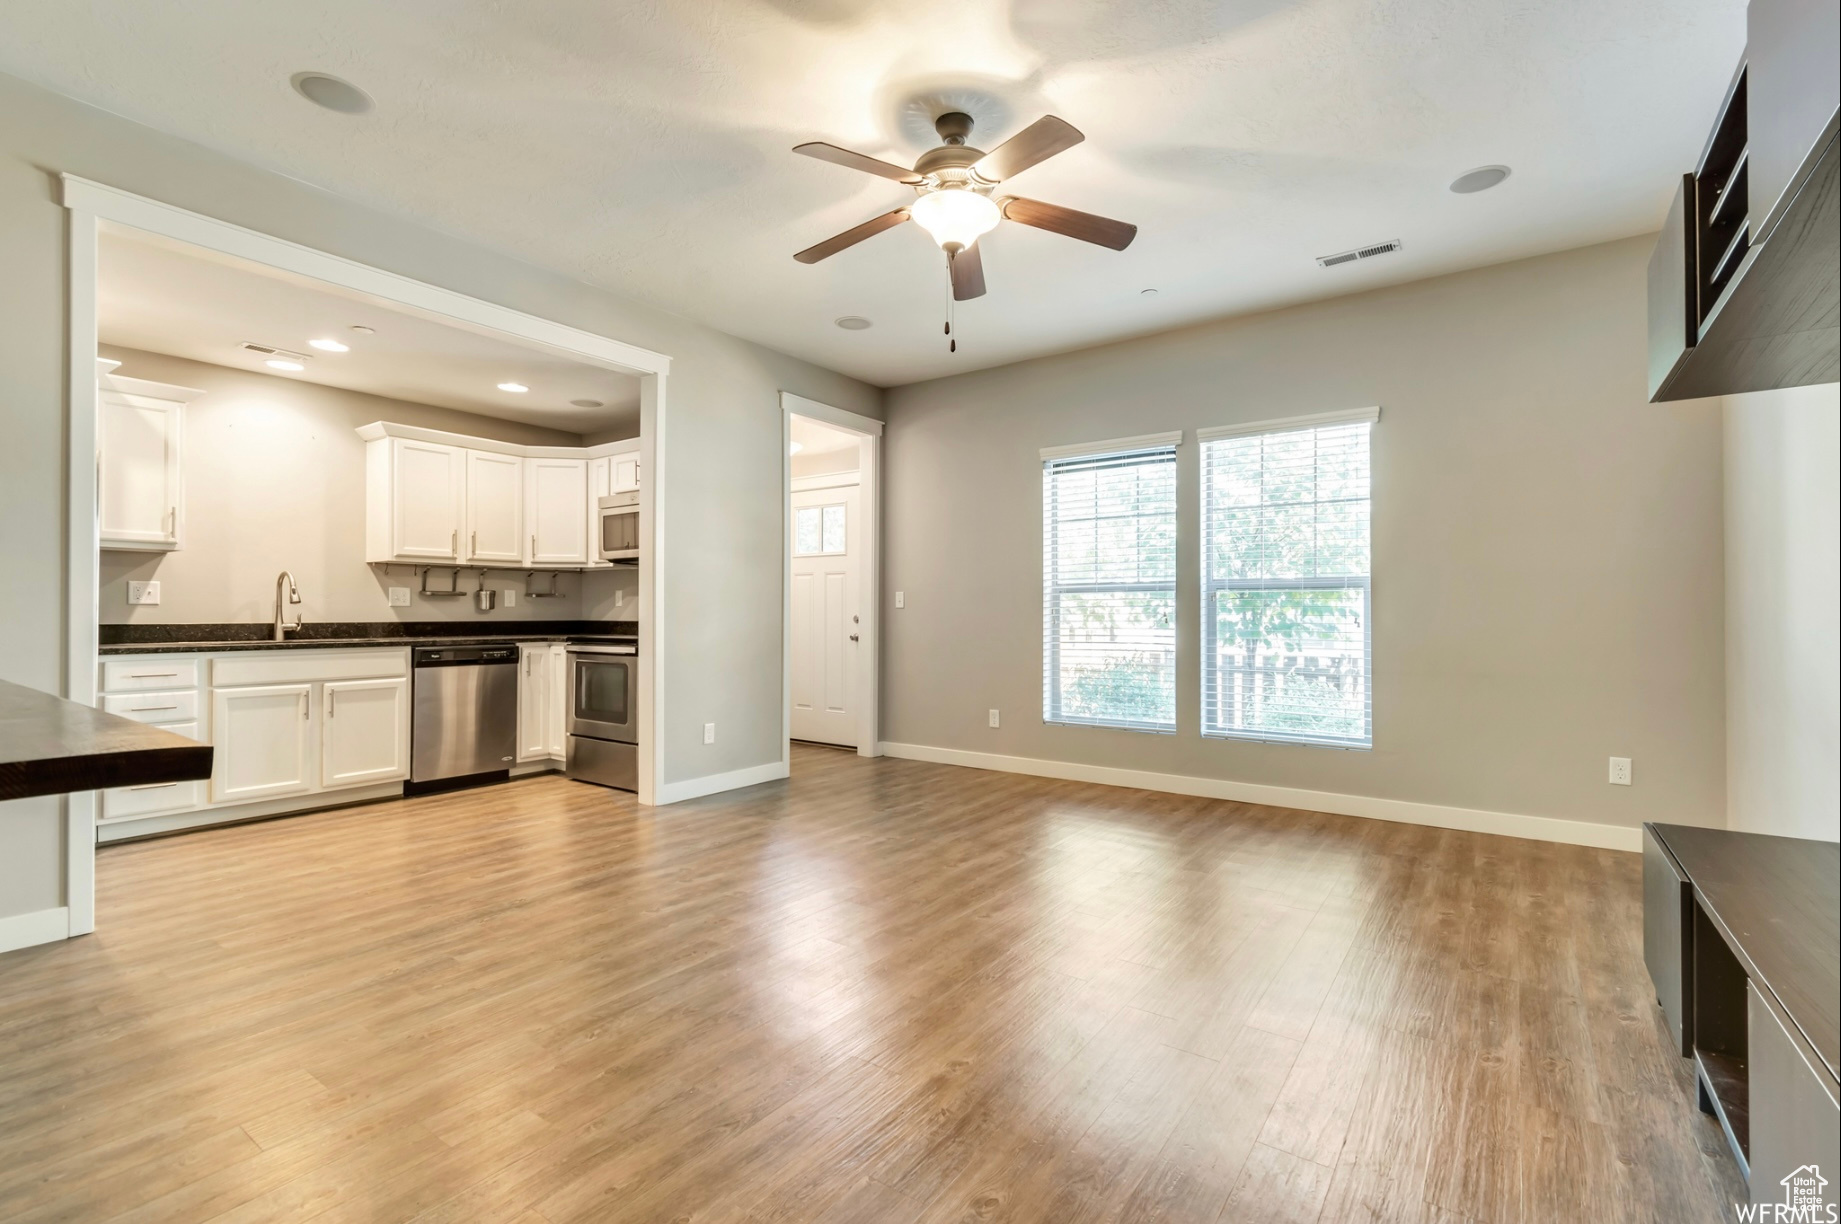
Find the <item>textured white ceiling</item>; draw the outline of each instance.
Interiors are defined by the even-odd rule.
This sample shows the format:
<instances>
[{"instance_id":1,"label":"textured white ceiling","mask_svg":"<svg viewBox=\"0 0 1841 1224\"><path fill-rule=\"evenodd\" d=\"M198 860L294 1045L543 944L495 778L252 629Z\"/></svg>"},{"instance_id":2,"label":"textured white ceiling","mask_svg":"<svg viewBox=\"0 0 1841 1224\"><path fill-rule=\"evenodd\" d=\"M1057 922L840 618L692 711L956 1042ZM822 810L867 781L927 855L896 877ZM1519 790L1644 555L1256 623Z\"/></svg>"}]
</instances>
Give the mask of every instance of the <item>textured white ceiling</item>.
<instances>
[{"instance_id":1,"label":"textured white ceiling","mask_svg":"<svg viewBox=\"0 0 1841 1224\"><path fill-rule=\"evenodd\" d=\"M1691 164L1744 42L1744 0L726 0L531 0L332 0L311 4L274 0L12 0L0 9L0 69L334 191L493 245L691 318L887 386L1227 314L1301 301L1646 231L1659 225L1676 177ZM1138 242L1120 254L1008 223L984 240L989 296L958 307L959 354L945 351L943 259L919 229L905 225L812 268L793 263L791 253L904 201L900 185L791 155L792 144L820 138L907 163L928 145L926 119L953 102L982 118L972 143L985 148L1047 111L1085 130L1088 142L1016 179L1015 191L1139 224ZM376 96L376 112L355 118L317 110L289 91L289 75L308 68L342 75ZM1364 265L1323 271L1312 257L1394 237L1406 251ZM1514 167L1506 185L1476 196L1450 195L1449 179L1486 162ZM872 318L872 330L845 333L831 322L845 313Z\"/></svg>"},{"instance_id":2,"label":"textured white ceiling","mask_svg":"<svg viewBox=\"0 0 1841 1224\"><path fill-rule=\"evenodd\" d=\"M110 232L99 243L98 325L101 342L236 368L599 437L639 434L639 385L634 377L391 309L367 297L296 278L234 258L159 239ZM266 357L240 348L245 341L291 351L306 358L302 373L279 372L265 366ZM309 346L318 337L347 343L348 353L324 353ZM528 386L524 394L497 390L502 381ZM600 408L584 409L570 403L577 399L601 401ZM352 332L354 324L372 327L370 335Z\"/></svg>"}]
</instances>

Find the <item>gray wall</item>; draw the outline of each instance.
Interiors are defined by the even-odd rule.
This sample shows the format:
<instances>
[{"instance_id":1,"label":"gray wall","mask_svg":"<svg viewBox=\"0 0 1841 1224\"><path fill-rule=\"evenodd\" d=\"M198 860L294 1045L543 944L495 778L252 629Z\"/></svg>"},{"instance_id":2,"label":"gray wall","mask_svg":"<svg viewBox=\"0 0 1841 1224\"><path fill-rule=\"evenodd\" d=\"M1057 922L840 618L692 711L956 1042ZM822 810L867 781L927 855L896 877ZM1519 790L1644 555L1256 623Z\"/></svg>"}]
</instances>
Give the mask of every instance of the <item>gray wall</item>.
<instances>
[{"instance_id":1,"label":"gray wall","mask_svg":"<svg viewBox=\"0 0 1841 1224\"><path fill-rule=\"evenodd\" d=\"M883 737L890 741L1628 826L1648 819L1724 823L1721 429L1718 401L1655 406L1645 404L1645 265L1651 242L1643 237L890 391L885 495ZM1197 548L1191 526L1179 551L1179 734L1168 736L1042 724L1040 447L1375 405L1384 413L1373 434L1374 750L1363 752L1200 739ZM1179 448L1180 511L1192 526L1198 510L1193 435ZM1607 785L1607 757L1633 757L1635 786ZM989 707L1004 711L1001 730L985 726Z\"/></svg>"},{"instance_id":2,"label":"gray wall","mask_svg":"<svg viewBox=\"0 0 1841 1224\"><path fill-rule=\"evenodd\" d=\"M61 687L66 551L64 547L66 232L54 175L69 172L671 356L665 514L671 558L666 593L668 700L663 736L666 781L694 778L781 759L782 460L779 391L789 391L874 417L882 416L882 393L873 387L636 303L610 292L231 159L4 76L0 79L0 412L4 412L5 446L0 448L0 555L7 567L0 600L0 677L54 692ZM61 840L52 803L0 814L0 916L57 905L61 894ZM717 744L701 745L702 723L719 724Z\"/></svg>"},{"instance_id":3,"label":"gray wall","mask_svg":"<svg viewBox=\"0 0 1841 1224\"><path fill-rule=\"evenodd\" d=\"M381 420L522 444L580 446L577 435L457 411L104 344L100 354L122 362L116 374L197 388L207 392L186 408L184 466L186 508L185 547L172 553L104 551L100 560L102 623L262 622L272 619L275 577L283 568L295 575L304 603L288 612L315 621L575 619L581 607L579 574L559 579L565 598L529 600L481 614L472 600L413 597L406 609L387 605L388 586L419 587L413 566L373 567L365 563L365 443L354 432L359 425ZM160 580L161 604L131 607L125 598L130 580ZM524 574L494 571L486 580L490 588L524 590ZM469 571L460 585L475 587L477 571Z\"/></svg>"},{"instance_id":4,"label":"gray wall","mask_svg":"<svg viewBox=\"0 0 1841 1224\"><path fill-rule=\"evenodd\" d=\"M1731 828L1789 836L1841 841L1841 649L1841 427L1841 386L1829 385L1732 397L1725 399L1726 630L1728 819Z\"/></svg>"}]
</instances>

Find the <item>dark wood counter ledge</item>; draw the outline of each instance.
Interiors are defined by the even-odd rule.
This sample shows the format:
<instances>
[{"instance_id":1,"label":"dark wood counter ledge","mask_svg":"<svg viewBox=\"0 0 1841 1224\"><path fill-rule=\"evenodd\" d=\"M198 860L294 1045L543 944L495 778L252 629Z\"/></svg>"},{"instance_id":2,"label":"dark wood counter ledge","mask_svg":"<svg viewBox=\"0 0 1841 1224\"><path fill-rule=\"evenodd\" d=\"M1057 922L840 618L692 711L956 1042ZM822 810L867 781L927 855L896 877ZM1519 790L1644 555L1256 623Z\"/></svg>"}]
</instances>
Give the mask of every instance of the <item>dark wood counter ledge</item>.
<instances>
[{"instance_id":1,"label":"dark wood counter ledge","mask_svg":"<svg viewBox=\"0 0 1841 1224\"><path fill-rule=\"evenodd\" d=\"M211 775L214 749L189 738L19 685L0 681L0 800L205 779Z\"/></svg>"}]
</instances>

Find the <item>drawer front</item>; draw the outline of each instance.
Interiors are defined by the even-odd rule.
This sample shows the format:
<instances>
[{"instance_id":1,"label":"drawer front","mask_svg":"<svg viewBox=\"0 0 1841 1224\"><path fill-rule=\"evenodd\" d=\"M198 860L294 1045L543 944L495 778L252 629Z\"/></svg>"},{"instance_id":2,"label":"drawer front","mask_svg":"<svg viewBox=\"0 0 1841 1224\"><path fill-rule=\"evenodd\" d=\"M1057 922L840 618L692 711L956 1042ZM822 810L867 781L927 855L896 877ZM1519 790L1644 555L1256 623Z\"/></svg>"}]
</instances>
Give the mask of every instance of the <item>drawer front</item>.
<instances>
[{"instance_id":1,"label":"drawer front","mask_svg":"<svg viewBox=\"0 0 1841 1224\"><path fill-rule=\"evenodd\" d=\"M102 793L101 820L114 820L188 810L203 805L202 784L196 780L107 790ZM198 722L168 724L164 729L199 740Z\"/></svg>"},{"instance_id":2,"label":"drawer front","mask_svg":"<svg viewBox=\"0 0 1841 1224\"><path fill-rule=\"evenodd\" d=\"M107 693L175 689L197 686L199 676L199 661L195 659L137 659L113 658L102 662L102 690Z\"/></svg>"},{"instance_id":3,"label":"drawer front","mask_svg":"<svg viewBox=\"0 0 1841 1224\"><path fill-rule=\"evenodd\" d=\"M103 707L106 712L146 723L195 723L198 716L198 696L196 688L173 692L149 692L107 695L103 698Z\"/></svg>"},{"instance_id":4,"label":"drawer front","mask_svg":"<svg viewBox=\"0 0 1841 1224\"><path fill-rule=\"evenodd\" d=\"M330 651L308 650L245 653L215 658L212 662L211 683L217 688L280 684L294 684L325 680L407 677L408 671L408 651L399 647L357 651Z\"/></svg>"}]
</instances>

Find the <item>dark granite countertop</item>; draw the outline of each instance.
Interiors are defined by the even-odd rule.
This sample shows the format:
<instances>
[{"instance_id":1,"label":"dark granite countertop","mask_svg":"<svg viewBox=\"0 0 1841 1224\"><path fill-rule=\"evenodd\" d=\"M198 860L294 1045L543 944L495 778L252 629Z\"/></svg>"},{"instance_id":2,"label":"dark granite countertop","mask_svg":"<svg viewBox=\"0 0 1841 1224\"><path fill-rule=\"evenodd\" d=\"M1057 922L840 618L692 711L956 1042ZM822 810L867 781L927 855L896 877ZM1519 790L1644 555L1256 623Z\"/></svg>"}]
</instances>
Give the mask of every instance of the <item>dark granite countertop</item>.
<instances>
[{"instance_id":1,"label":"dark granite countertop","mask_svg":"<svg viewBox=\"0 0 1841 1224\"><path fill-rule=\"evenodd\" d=\"M272 625L268 622L160 625L101 625L99 653L104 656L151 654L237 652L259 650L342 649L428 645L472 645L517 642L637 641L637 623L628 621L507 621L481 627L461 622L311 622L282 642L271 641Z\"/></svg>"},{"instance_id":2,"label":"dark granite countertop","mask_svg":"<svg viewBox=\"0 0 1841 1224\"><path fill-rule=\"evenodd\" d=\"M15 684L0 681L0 800L203 779L211 775L214 750L187 737Z\"/></svg>"}]
</instances>

